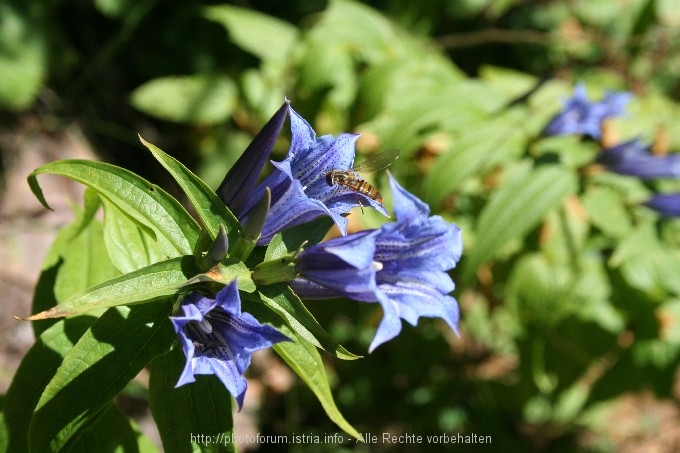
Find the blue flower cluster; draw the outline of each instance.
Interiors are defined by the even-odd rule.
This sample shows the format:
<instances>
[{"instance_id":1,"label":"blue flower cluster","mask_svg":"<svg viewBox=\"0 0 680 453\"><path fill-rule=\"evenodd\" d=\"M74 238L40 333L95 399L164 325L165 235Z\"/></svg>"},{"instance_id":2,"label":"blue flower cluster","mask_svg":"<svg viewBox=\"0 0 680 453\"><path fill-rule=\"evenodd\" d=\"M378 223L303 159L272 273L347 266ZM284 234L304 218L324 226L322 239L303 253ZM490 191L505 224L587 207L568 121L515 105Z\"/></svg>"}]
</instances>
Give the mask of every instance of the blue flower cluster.
<instances>
[{"instance_id":1,"label":"blue flower cluster","mask_svg":"<svg viewBox=\"0 0 680 453\"><path fill-rule=\"evenodd\" d=\"M630 93L608 92L602 101L593 103L587 99L584 85L580 84L576 86L572 98L566 101L564 109L551 120L544 130L545 135L582 134L598 140L601 136L601 125L603 120L622 114L626 105L632 98ZM650 147L637 138L601 150L596 162L609 171L621 174L637 177L644 180L663 178L680 178L680 153L654 154ZM642 204L668 217L680 217L680 193L669 194L656 194Z\"/></svg>"},{"instance_id":2,"label":"blue flower cluster","mask_svg":"<svg viewBox=\"0 0 680 453\"><path fill-rule=\"evenodd\" d=\"M301 297L322 298L345 296L358 301L381 303L384 315L369 349L370 351L401 333L401 318L416 326L419 317L437 317L443 319L456 333L459 319L459 310L456 300L448 295L454 288L454 283L446 271L455 266L462 254L461 230L455 225L446 223L440 216L429 216L429 207L400 186L390 175L390 179L397 221L385 224L379 229L364 231L311 246L301 252L296 259L296 269L300 277L292 282L291 286Z\"/></svg>"},{"instance_id":3,"label":"blue flower cluster","mask_svg":"<svg viewBox=\"0 0 680 453\"><path fill-rule=\"evenodd\" d=\"M318 138L313 129L286 101L257 135L226 176L216 192L243 225L252 218L262 216L261 200L271 197L268 214L263 220L258 245L267 245L275 234L287 228L309 222L321 216L329 216L342 233L341 237L307 247L294 255L294 274L286 280L301 298L316 299L344 296L357 301L380 304L384 315L370 346L370 351L400 334L402 318L415 326L420 317L439 317L458 333L459 305L449 294L455 286L447 271L455 267L462 254L461 229L438 216L431 216L427 205L404 189L389 175L396 220L379 228L347 235L347 214L354 207L371 207L389 217L380 200L370 194L340 186L327 177L331 171L352 172L357 134L324 135ZM242 312L238 290L233 282L217 293L214 298L192 293L184 298L180 308L182 313L171 318L188 361L176 386L193 382L195 374L214 374L222 381L241 407L246 389L244 374L254 351L289 339L272 327L260 324L252 315ZM289 152L282 162L272 162L274 170L259 183L259 177L283 125L286 115L290 117L292 137Z\"/></svg>"},{"instance_id":4,"label":"blue flower cluster","mask_svg":"<svg viewBox=\"0 0 680 453\"><path fill-rule=\"evenodd\" d=\"M543 134L550 136L555 135L582 134L597 139L601 139L601 125L604 120L622 114L631 98L630 93L608 92L600 102L592 102L587 98L585 85L579 83L575 88L573 96L565 102L563 110L554 117L545 128Z\"/></svg>"}]
</instances>

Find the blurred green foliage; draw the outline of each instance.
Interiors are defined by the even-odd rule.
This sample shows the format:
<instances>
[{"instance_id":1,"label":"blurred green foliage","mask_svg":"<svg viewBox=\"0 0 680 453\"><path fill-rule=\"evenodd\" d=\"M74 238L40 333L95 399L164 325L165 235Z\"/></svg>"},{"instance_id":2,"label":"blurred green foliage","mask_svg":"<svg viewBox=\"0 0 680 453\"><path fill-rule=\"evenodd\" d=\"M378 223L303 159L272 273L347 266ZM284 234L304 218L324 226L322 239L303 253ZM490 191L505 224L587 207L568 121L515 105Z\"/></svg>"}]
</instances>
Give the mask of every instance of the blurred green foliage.
<instances>
[{"instance_id":1,"label":"blurred green foliage","mask_svg":"<svg viewBox=\"0 0 680 453\"><path fill-rule=\"evenodd\" d=\"M636 95L625 117L612 121L610 138L616 142L639 136L648 142L664 140L676 149L680 140L680 4L672 0L629 0L623 10L619 1L389 0L359 3L351 0L223 3L210 1L100 0L93 2L26 2L10 0L0 4L0 103L8 120L27 114L79 123L105 158L144 174L147 157L135 140L138 131L196 169L215 187L254 133L287 97L319 133L360 132L359 153L399 147L402 157L391 167L406 187L429 203L433 211L462 226L465 236L465 255L454 276L462 309L461 338L449 337L437 322L424 322L360 362L327 362L342 413L362 432L435 434L462 432L489 436L506 450L583 448L583 433L601 426L602 405L630 392L652 390L661 398L671 398L680 350L680 222L660 219L638 204L655 191L680 190L678 181L642 182L634 178L588 170L599 146L575 137L540 137L540 132L570 94L574 82L583 80L594 99L607 90L630 90ZM310 393L300 386L300 392L264 401L261 432L271 434L336 432ZM373 308L340 302L318 302L308 306L334 338L354 351L366 348L378 319ZM368 213L358 219L367 227L376 226L380 220Z\"/></svg>"}]
</instances>

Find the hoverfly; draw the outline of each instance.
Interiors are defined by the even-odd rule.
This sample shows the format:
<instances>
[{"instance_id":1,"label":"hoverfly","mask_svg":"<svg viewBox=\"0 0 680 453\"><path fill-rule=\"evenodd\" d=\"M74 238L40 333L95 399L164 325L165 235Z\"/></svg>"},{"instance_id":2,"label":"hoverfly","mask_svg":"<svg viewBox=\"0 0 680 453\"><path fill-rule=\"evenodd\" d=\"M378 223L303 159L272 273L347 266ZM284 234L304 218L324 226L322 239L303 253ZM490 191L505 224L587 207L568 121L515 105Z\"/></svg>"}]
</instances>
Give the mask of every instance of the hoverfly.
<instances>
[{"instance_id":1,"label":"hoverfly","mask_svg":"<svg viewBox=\"0 0 680 453\"><path fill-rule=\"evenodd\" d=\"M327 184L330 186L336 185L364 195L378 203L382 203L383 197L375 187L360 177L359 173L372 172L377 172L387 167L391 164L398 158L400 153L398 149L394 149L384 151L373 158L363 162L350 170L342 170L334 169L325 174Z\"/></svg>"}]
</instances>

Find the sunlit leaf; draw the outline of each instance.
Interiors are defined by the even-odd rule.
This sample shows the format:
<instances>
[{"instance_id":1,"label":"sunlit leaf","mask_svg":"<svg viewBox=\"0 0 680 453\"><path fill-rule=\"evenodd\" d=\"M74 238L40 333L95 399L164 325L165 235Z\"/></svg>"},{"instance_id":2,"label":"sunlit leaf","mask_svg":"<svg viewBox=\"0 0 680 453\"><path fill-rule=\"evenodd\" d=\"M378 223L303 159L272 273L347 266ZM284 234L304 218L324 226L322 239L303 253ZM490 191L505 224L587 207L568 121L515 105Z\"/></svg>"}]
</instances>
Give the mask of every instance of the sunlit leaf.
<instances>
[{"instance_id":1,"label":"sunlit leaf","mask_svg":"<svg viewBox=\"0 0 680 453\"><path fill-rule=\"evenodd\" d=\"M517 171L512 178L497 189L480 214L475 243L464 264L464 280L468 281L480 265L493 257L510 240L524 236L530 229L536 227L548 210L558 207L566 197L576 191L576 180L574 174L566 169L553 166L539 167L534 169L524 166L521 170Z\"/></svg>"},{"instance_id":2,"label":"sunlit leaf","mask_svg":"<svg viewBox=\"0 0 680 453\"><path fill-rule=\"evenodd\" d=\"M605 233L617 238L622 238L630 231L631 227L630 219L624 207L624 201L620 194L606 188L596 187L590 187L583 196L583 205L587 212L589 220L597 227Z\"/></svg>"},{"instance_id":3,"label":"sunlit leaf","mask_svg":"<svg viewBox=\"0 0 680 453\"><path fill-rule=\"evenodd\" d=\"M168 170L187 196L202 222L211 234L212 240L216 237L219 230L219 224L225 224L229 237L229 241L233 243L240 233L241 227L238 221L210 187L209 187L191 171L178 161L165 153L157 147L140 137L141 141L164 167Z\"/></svg>"},{"instance_id":4,"label":"sunlit leaf","mask_svg":"<svg viewBox=\"0 0 680 453\"><path fill-rule=\"evenodd\" d=\"M32 451L57 451L68 443L85 425L110 404L112 400L142 368L154 358L168 350L174 338L174 332L167 317L170 313L170 304L164 302L134 307L119 307L109 310L89 327L88 331L65 356L63 362L41 396L29 428L29 443Z\"/></svg>"},{"instance_id":5,"label":"sunlit leaf","mask_svg":"<svg viewBox=\"0 0 680 453\"><path fill-rule=\"evenodd\" d=\"M103 234L104 243L109 257L121 273L132 272L167 258L158 245L150 235L116 206L105 198L102 199L105 207L105 212ZM100 231L98 239L100 244L102 235ZM96 258L101 260L101 254Z\"/></svg>"},{"instance_id":6,"label":"sunlit leaf","mask_svg":"<svg viewBox=\"0 0 680 453\"><path fill-rule=\"evenodd\" d=\"M130 101L133 106L149 115L165 120L181 123L214 124L228 120L236 107L237 93L236 84L229 78L223 75L207 75L202 74L190 76L170 76L153 79L136 88L131 95Z\"/></svg>"},{"instance_id":7,"label":"sunlit leaf","mask_svg":"<svg viewBox=\"0 0 680 453\"><path fill-rule=\"evenodd\" d=\"M175 258L160 262L104 282L75 295L50 309L23 319L32 321L76 315L97 309L107 308L116 306L146 303L166 298L179 293L179 287L185 283L189 277L198 274L193 257L188 256Z\"/></svg>"},{"instance_id":8,"label":"sunlit leaf","mask_svg":"<svg viewBox=\"0 0 680 453\"><path fill-rule=\"evenodd\" d=\"M288 364L314 393L319 400L329 418L348 434L362 441L363 437L354 427L347 422L338 409L334 401L321 357L315 346L300 338L294 342L283 342L275 344L273 348ZM296 333L283 326L280 331L292 338L299 337Z\"/></svg>"},{"instance_id":9,"label":"sunlit leaf","mask_svg":"<svg viewBox=\"0 0 680 453\"><path fill-rule=\"evenodd\" d=\"M198 239L200 229L193 219L176 199L172 198L168 193L128 170L108 164L93 161L79 160L60 160L41 166L29 175L28 182L34 194L45 207L49 207L37 181L37 175L49 173L65 176L90 187L113 203L143 228L148 228L165 254L170 257L193 254L193 246Z\"/></svg>"},{"instance_id":10,"label":"sunlit leaf","mask_svg":"<svg viewBox=\"0 0 680 453\"><path fill-rule=\"evenodd\" d=\"M285 61L292 46L298 35L297 28L284 21L248 8L244 8L225 4L205 7L204 16L208 19L218 22L228 30L231 39L243 49L264 60L271 61Z\"/></svg>"},{"instance_id":11,"label":"sunlit leaf","mask_svg":"<svg viewBox=\"0 0 680 453\"><path fill-rule=\"evenodd\" d=\"M99 197L89 189L85 192L85 202L84 211L74 205L75 220L60 230L49 250L41 268L41 273L35 288L31 311L35 313L47 310L69 297L90 287L119 275L119 273L109 259L102 239L102 223L94 217L101 204ZM36 337L53 324L50 322L31 323Z\"/></svg>"},{"instance_id":12,"label":"sunlit leaf","mask_svg":"<svg viewBox=\"0 0 680 453\"><path fill-rule=\"evenodd\" d=\"M268 310L263 310L261 306L248 305L253 313L259 320L268 322L279 328L286 325L291 329L301 338L312 345L321 349L341 359L348 360L353 360L361 357L349 352L328 334L307 309L298 297L287 285L281 284L262 286L257 295L242 294L243 300L257 302L266 306Z\"/></svg>"},{"instance_id":13,"label":"sunlit leaf","mask_svg":"<svg viewBox=\"0 0 680 453\"><path fill-rule=\"evenodd\" d=\"M444 197L459 186L467 178L486 171L498 162L511 158L516 158L524 151L528 135L527 131L523 129L522 122L526 117L526 112L519 110L513 110L503 115L482 121L482 117L479 118L479 123L472 125L436 160L423 182L423 193L425 200L433 206L438 206Z\"/></svg>"}]
</instances>

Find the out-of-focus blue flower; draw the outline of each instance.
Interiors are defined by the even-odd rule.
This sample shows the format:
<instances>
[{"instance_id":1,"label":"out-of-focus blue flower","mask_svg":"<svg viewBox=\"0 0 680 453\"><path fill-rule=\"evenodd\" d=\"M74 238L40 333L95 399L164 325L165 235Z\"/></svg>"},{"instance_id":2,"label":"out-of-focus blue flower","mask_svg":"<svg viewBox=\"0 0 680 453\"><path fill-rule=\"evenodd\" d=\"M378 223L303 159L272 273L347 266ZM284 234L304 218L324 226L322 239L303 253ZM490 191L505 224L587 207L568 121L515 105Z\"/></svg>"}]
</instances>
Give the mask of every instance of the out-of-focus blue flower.
<instances>
[{"instance_id":1,"label":"out-of-focus blue flower","mask_svg":"<svg viewBox=\"0 0 680 453\"><path fill-rule=\"evenodd\" d=\"M448 294L456 287L446 271L454 267L460 258L462 251L461 231L457 226L446 222L440 216L429 216L429 209L427 205L401 187L390 175L396 222L386 224L376 230L368 230L331 240L308 247L297 256L296 269L301 277L290 283L300 297L320 299L343 296L360 301L381 303L384 315L369 349L373 351L376 347L397 336L401 330L401 318L416 326L419 317L441 317L457 334L459 318L459 309L456 300Z\"/></svg>"},{"instance_id":2,"label":"out-of-focus blue flower","mask_svg":"<svg viewBox=\"0 0 680 453\"><path fill-rule=\"evenodd\" d=\"M602 151L598 157L597 162L603 165L610 171L627 175L636 176L642 179L667 178L676 178L680 177L680 154L655 155L650 152L650 147L643 145L639 139L635 139Z\"/></svg>"},{"instance_id":3,"label":"out-of-focus blue flower","mask_svg":"<svg viewBox=\"0 0 680 453\"><path fill-rule=\"evenodd\" d=\"M389 216L382 204L362 194L329 185L326 180L326 174L332 170L348 170L352 168L355 154L355 144L358 134L343 133L335 137L328 135L317 137L311 126L291 108L289 108L292 136L291 146L285 159L281 162L272 162L275 168L253 191L247 194L249 198L239 220L247 218L250 210L261 197L266 187L270 187L272 194L270 211L257 244L262 245L268 243L273 235L286 228L308 222L322 215L329 215L344 235L348 220L342 215L349 212L351 208L359 206L370 206L387 216Z\"/></svg>"},{"instance_id":4,"label":"out-of-focus blue flower","mask_svg":"<svg viewBox=\"0 0 680 453\"><path fill-rule=\"evenodd\" d=\"M283 125L290 102L286 100L280 108L257 134L241 156L229 171L220 185L216 190L216 194L229 208L236 217L240 219L243 215L247 203L251 201L249 195L255 188L265 164L269 157ZM259 201L264 193L263 188L259 197L255 202Z\"/></svg>"},{"instance_id":5,"label":"out-of-focus blue flower","mask_svg":"<svg viewBox=\"0 0 680 453\"><path fill-rule=\"evenodd\" d=\"M553 118L545 128L543 133L548 136L553 135L580 134L588 135L596 139L601 137L601 124L604 119L622 114L631 99L632 95L626 92L608 92L600 102L589 102L584 84L578 84L575 88L573 96L565 102L563 110Z\"/></svg>"},{"instance_id":6,"label":"out-of-focus blue flower","mask_svg":"<svg viewBox=\"0 0 680 453\"><path fill-rule=\"evenodd\" d=\"M182 315L170 317L181 344L187 360L183 371L176 385L178 387L195 381L195 374L213 374L217 376L236 400L240 411L248 383L242 375L250 364L252 353L257 350L267 348L280 341L289 341L288 337L282 334L271 326L261 324L249 313L241 312L241 303L235 280L217 293L215 299L203 296L198 293L192 293L186 296L181 306Z\"/></svg>"},{"instance_id":7,"label":"out-of-focus blue flower","mask_svg":"<svg viewBox=\"0 0 680 453\"><path fill-rule=\"evenodd\" d=\"M657 194L644 203L644 205L658 212L665 217L680 217L680 193L666 193L662 194Z\"/></svg>"}]
</instances>

